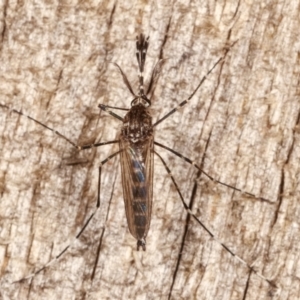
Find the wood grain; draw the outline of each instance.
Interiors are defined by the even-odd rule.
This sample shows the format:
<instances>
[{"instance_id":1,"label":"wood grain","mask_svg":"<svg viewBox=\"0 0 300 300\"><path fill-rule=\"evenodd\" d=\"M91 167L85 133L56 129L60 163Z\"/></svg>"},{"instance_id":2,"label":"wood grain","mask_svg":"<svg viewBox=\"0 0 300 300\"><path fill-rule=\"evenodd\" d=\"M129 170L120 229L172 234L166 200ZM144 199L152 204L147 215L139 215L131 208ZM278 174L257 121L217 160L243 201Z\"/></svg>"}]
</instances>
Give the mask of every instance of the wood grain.
<instances>
[{"instance_id":1,"label":"wood grain","mask_svg":"<svg viewBox=\"0 0 300 300\"><path fill-rule=\"evenodd\" d=\"M193 197L193 211L221 241L277 286L273 287L234 258L217 243L192 219L184 236L187 215L171 181L159 159L155 160L153 217L147 241L147 252L136 252L136 242L130 235L126 224L118 159L110 161L103 169L100 209L80 240L53 265L29 281L12 283L44 265L64 248L78 232L95 206L97 197L98 165L110 154L117 150L117 146L106 146L78 154L63 140L24 117L0 108L0 158L0 291L1 299L266 299L299 299L299 215L298 194L299 188L299 1L277 2L265 1L154 1L150 2L68 1L51 4L46 1L34 2L6 2L2 4L1 31L0 103L22 111L61 132L76 143L111 140L117 137L120 123L104 113L99 116L98 103L128 107L132 99L112 62L117 62L136 88L138 81L135 54L135 37L140 31L151 37L146 67L148 76L159 57L166 59L152 99L154 120L162 116L190 95L200 80L230 45L237 41L222 63L209 77L188 105L156 128L155 139L193 159L215 178L266 199L251 198L211 182L183 161L156 147L167 162L187 202ZM95 277L90 280L100 240L101 246Z\"/></svg>"}]
</instances>

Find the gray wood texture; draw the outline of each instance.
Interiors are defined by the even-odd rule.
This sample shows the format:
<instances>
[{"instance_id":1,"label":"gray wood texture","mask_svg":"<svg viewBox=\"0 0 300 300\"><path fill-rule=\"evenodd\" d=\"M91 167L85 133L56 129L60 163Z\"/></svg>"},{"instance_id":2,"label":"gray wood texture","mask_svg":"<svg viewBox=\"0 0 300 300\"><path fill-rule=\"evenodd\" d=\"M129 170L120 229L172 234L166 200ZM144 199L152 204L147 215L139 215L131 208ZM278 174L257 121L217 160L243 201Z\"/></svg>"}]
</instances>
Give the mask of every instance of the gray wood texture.
<instances>
[{"instance_id":1,"label":"gray wood texture","mask_svg":"<svg viewBox=\"0 0 300 300\"><path fill-rule=\"evenodd\" d=\"M0 299L169 299L299 299L299 286L299 231L300 209L298 204L299 184L299 27L299 1L209 1L140 1L132 2L102 1L18 2L4 1L1 5L1 26L0 102L29 115L61 132L76 143L111 140L118 137L120 122L98 110L98 103L129 107L131 96L122 82L120 74L110 62L118 62L136 89L138 81L135 54L135 37L140 31L151 37L146 67L147 78L160 55L166 59L152 99L154 120L162 116L191 94L200 80L231 43L238 41L215 71L208 78L189 104L156 128L156 139L202 165L204 170L217 179L269 200L254 199L209 181L194 168L178 158L156 147L167 162L187 202L191 199L193 187L197 184L192 210L221 241L277 286L273 287L228 253L194 221L190 220L185 240L184 233L187 215L172 183L160 161L155 159L153 216L145 252L136 252L136 243L127 230L122 193L119 159L111 160L102 168L101 207L81 238L54 264L29 281L12 283L43 266L63 249L73 239L95 207L97 196L98 168L100 161L118 149L117 145L107 146L77 154L69 144L30 120L0 108ZM100 239L101 247L95 277L90 280Z\"/></svg>"}]
</instances>

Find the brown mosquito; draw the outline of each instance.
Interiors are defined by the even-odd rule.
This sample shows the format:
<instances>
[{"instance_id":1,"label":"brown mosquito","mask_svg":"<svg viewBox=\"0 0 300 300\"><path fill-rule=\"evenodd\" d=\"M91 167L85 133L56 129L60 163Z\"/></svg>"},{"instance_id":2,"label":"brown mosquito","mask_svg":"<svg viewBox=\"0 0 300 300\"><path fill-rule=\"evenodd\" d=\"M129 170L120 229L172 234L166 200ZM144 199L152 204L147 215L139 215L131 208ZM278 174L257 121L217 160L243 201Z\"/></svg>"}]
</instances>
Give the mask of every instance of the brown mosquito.
<instances>
[{"instance_id":1,"label":"brown mosquito","mask_svg":"<svg viewBox=\"0 0 300 300\"><path fill-rule=\"evenodd\" d=\"M202 79L190 96L169 112L153 124L149 109L151 102L149 96L152 92L160 72L161 59L156 65L152 73L150 81L146 93L144 87L144 69L147 51L149 44L149 38L141 34L137 37L136 46L136 54L139 71L139 87L137 95L133 90L127 77L122 70L119 65L115 64L122 76L124 82L130 92L133 96L130 109L120 108L102 104L98 105L100 109L108 113L115 118L123 122L119 139L100 143L89 144L81 146L73 142L68 138L56 130L29 116L20 111L14 109L10 109L7 105L0 104L0 106L13 112L26 117L54 133L66 141L78 150L83 150L110 144L119 143L119 150L109 156L100 163L99 170L98 190L97 203L94 212L90 215L80 231L76 236L75 240L79 238L86 228L100 206L101 172L102 166L114 157L120 154L123 194L129 231L137 241L137 249L146 250L146 238L150 227L153 192L154 154L160 159L175 186L184 207L190 216L193 217L202 228L228 252L248 267L250 271L255 273L260 277L267 281L272 285L275 285L259 273L244 260L232 252L226 245L219 241L207 227L200 221L196 215L192 213L184 199L176 182L169 168L166 163L160 155L153 147L156 146L164 149L179 157L189 164L193 165L197 169L211 180L237 191L245 194L251 197L257 198L254 194L249 193L220 181L212 177L198 166L195 162L176 151L154 140L154 128L189 102L201 86L211 72L217 67L220 62L224 60L228 52L235 42L226 50L223 56L216 61L212 67ZM20 280L29 279L46 268L64 254L72 244L72 242L60 252L57 256L37 271L26 277ZM128 110L124 118L113 112L111 109ZM92 278L94 275L96 266L94 268ZM269 200L262 198L258 198L266 201Z\"/></svg>"}]
</instances>

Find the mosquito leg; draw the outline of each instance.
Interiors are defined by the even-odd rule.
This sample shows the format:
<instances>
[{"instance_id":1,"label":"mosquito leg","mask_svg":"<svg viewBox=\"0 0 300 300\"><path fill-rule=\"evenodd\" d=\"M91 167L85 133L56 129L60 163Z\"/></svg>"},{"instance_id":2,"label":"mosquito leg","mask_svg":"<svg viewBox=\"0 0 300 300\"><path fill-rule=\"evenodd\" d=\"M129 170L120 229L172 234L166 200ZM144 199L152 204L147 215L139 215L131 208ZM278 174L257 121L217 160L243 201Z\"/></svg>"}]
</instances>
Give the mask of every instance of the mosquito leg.
<instances>
[{"instance_id":1,"label":"mosquito leg","mask_svg":"<svg viewBox=\"0 0 300 300\"><path fill-rule=\"evenodd\" d=\"M55 263L59 258L63 256L63 255L76 241L81 235L84 231L100 207L100 203L101 185L101 169L104 164L124 150L119 150L106 158L106 159L101 162L99 167L98 188L98 194L96 207L89 217L73 240L56 256L41 268L39 269L35 272L19 280L12 282L16 283L24 281L34 277L35 276L39 273L47 268L51 265Z\"/></svg>"},{"instance_id":2,"label":"mosquito leg","mask_svg":"<svg viewBox=\"0 0 300 300\"><path fill-rule=\"evenodd\" d=\"M19 111L15 109L12 109L8 106L0 103L0 107L4 108L12 112L20 115L26 117L31 120L43 127L51 131L66 141L74 147L80 150L80 146L79 146L73 142L65 136L56 130L44 124L28 115L23 113L22 111Z\"/></svg>"},{"instance_id":3,"label":"mosquito leg","mask_svg":"<svg viewBox=\"0 0 300 300\"><path fill-rule=\"evenodd\" d=\"M80 149L78 150L84 150L96 147L100 147L101 146L110 144L119 143L119 140L112 140L114 141L109 141L100 143L88 144L80 146L79 145Z\"/></svg>"},{"instance_id":4,"label":"mosquito leg","mask_svg":"<svg viewBox=\"0 0 300 300\"><path fill-rule=\"evenodd\" d=\"M105 108L110 108L118 110L127 111L131 110L127 108L113 106L101 104L101 105L107 107ZM99 103L99 105L98 108L100 105Z\"/></svg>"},{"instance_id":5,"label":"mosquito leg","mask_svg":"<svg viewBox=\"0 0 300 300\"><path fill-rule=\"evenodd\" d=\"M266 202L270 203L272 202L268 199L262 197L258 197L255 195L251 193L244 191L243 190L225 183L218 180L211 176L197 165L195 162L188 158L184 156L178 152L162 144L155 141L154 140L154 144L160 147L165 149L179 157L184 160L188 163L192 165L207 177L212 181L220 184L234 190L239 192L245 195L249 196L253 198L259 199Z\"/></svg>"},{"instance_id":6,"label":"mosquito leg","mask_svg":"<svg viewBox=\"0 0 300 300\"><path fill-rule=\"evenodd\" d=\"M223 243L216 238L213 234L201 221L190 209L186 202L185 201L175 180L169 168L163 158L155 151L154 152L159 158L163 164L173 183L178 193L182 203L184 207L188 214L190 214L193 219L210 235L210 237L223 247L224 249L248 268L250 272L254 272L256 275L265 280L272 286L276 287L276 285L271 281L258 272L243 259L237 255L228 247Z\"/></svg>"},{"instance_id":7,"label":"mosquito leg","mask_svg":"<svg viewBox=\"0 0 300 300\"><path fill-rule=\"evenodd\" d=\"M34 122L50 131L51 131L58 136L66 141L78 150L80 151L81 150L89 149L95 147L99 147L105 145L116 143L120 142L118 141L120 140L116 140L99 143L90 144L82 145L83 146L78 145L62 134L58 131L48 126L37 120L26 114L25 114L21 111L15 110L17 109L12 109L8 106L0 103L0 107L4 108L12 112L20 115L26 117Z\"/></svg>"},{"instance_id":8,"label":"mosquito leg","mask_svg":"<svg viewBox=\"0 0 300 300\"><path fill-rule=\"evenodd\" d=\"M108 113L115 118L121 121L123 121L123 118L116 114L108 108L110 107L103 104L99 104L98 107L102 110Z\"/></svg>"},{"instance_id":9,"label":"mosquito leg","mask_svg":"<svg viewBox=\"0 0 300 300\"><path fill-rule=\"evenodd\" d=\"M222 57L217 60L213 66L201 80L197 87L196 88L190 96L185 100L180 103L177 107L173 109L168 113L160 119L154 123L153 127L157 126L160 123L176 112L178 110L187 104L193 97L198 90L209 75L217 66L222 60L223 62L225 58L230 49L232 48L237 41L235 41L225 52L225 53Z\"/></svg>"}]
</instances>

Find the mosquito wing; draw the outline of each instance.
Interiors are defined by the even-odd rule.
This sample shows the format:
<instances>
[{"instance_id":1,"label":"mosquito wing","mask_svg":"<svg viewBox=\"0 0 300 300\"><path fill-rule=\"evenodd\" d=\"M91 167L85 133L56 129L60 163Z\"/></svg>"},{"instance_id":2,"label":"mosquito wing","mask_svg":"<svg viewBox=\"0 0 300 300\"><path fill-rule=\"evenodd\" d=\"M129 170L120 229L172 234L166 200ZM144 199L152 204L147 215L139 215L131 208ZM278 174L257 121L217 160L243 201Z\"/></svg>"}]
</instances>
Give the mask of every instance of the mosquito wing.
<instances>
[{"instance_id":1,"label":"mosquito wing","mask_svg":"<svg viewBox=\"0 0 300 300\"><path fill-rule=\"evenodd\" d=\"M122 182L124 202L125 203L126 215L129 229L131 233L137 240L137 250L141 246L145 251L145 239L149 230L151 215L153 191L153 136L149 136L145 141L137 143L132 143L122 138L120 139L121 159Z\"/></svg>"}]
</instances>

